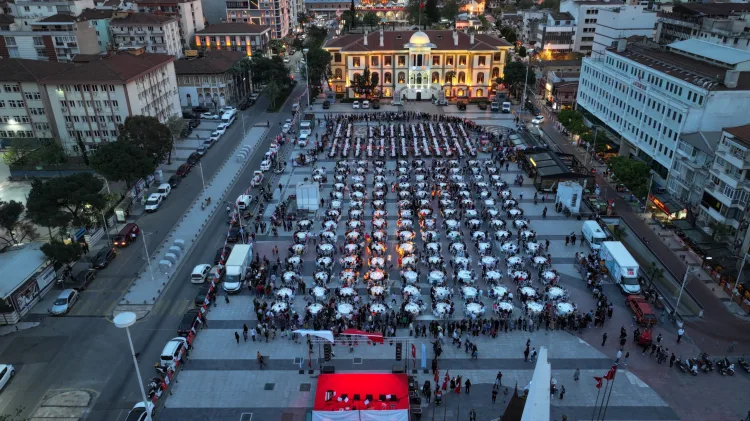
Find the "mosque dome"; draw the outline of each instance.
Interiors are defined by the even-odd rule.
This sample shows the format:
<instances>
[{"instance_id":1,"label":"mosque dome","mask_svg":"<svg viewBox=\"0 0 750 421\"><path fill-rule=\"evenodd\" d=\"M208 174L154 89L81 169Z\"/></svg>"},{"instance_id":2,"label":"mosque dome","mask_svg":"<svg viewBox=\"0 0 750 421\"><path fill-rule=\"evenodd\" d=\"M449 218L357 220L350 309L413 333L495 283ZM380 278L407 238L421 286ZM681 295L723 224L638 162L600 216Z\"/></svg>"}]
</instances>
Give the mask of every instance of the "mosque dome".
<instances>
[{"instance_id":1,"label":"mosque dome","mask_svg":"<svg viewBox=\"0 0 750 421\"><path fill-rule=\"evenodd\" d=\"M416 31L411 37L409 43L415 45L425 45L430 43L430 39L429 39L428 35L421 31Z\"/></svg>"}]
</instances>

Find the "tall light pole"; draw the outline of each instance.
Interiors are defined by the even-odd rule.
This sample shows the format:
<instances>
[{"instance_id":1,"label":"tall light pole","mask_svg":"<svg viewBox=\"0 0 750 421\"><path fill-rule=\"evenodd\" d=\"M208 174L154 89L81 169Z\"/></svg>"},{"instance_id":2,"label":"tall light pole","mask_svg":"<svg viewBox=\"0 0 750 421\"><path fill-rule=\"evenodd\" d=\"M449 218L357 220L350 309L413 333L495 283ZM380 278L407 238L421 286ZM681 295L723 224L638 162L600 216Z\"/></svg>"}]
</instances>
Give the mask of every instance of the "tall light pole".
<instances>
[{"instance_id":1,"label":"tall light pole","mask_svg":"<svg viewBox=\"0 0 750 421\"><path fill-rule=\"evenodd\" d=\"M526 65L526 74L524 82L524 87L523 91L521 109L525 111L525 103L527 87L528 75L530 64L530 60Z\"/></svg>"},{"instance_id":2,"label":"tall light pole","mask_svg":"<svg viewBox=\"0 0 750 421\"><path fill-rule=\"evenodd\" d=\"M303 49L303 54L305 59L306 81L307 85L306 90L307 88L308 109L310 108L311 100L310 96L311 94L310 90L309 77L309 71L307 57L309 51L308 47Z\"/></svg>"},{"instance_id":3,"label":"tall light pole","mask_svg":"<svg viewBox=\"0 0 750 421\"><path fill-rule=\"evenodd\" d=\"M748 253L744 253L744 255L742 261L741 266L737 275L734 286L732 290L732 294L730 298L730 302L733 301L733 300L735 296L738 292L738 288L737 288L741 279L741 275L745 265L747 257L749 256Z\"/></svg>"},{"instance_id":4,"label":"tall light pole","mask_svg":"<svg viewBox=\"0 0 750 421\"><path fill-rule=\"evenodd\" d=\"M648 191L647 196L644 203L644 216L646 212L647 211L648 203L649 202L652 189L654 172L653 170L650 170L650 175Z\"/></svg>"},{"instance_id":5,"label":"tall light pole","mask_svg":"<svg viewBox=\"0 0 750 421\"><path fill-rule=\"evenodd\" d=\"M204 192L206 189L205 181L204 176L203 170L202 168L202 164L203 163L199 162L199 167L200 169L202 184ZM243 121L243 126L244 124L244 119Z\"/></svg>"},{"instance_id":6,"label":"tall light pole","mask_svg":"<svg viewBox=\"0 0 750 421\"><path fill-rule=\"evenodd\" d=\"M153 270L149 253L147 246L146 236L150 235L154 233L150 233L142 232L143 243L145 252L146 254L146 258L149 268L150 275L152 281L155 281L155 276L154 278Z\"/></svg>"},{"instance_id":7,"label":"tall light pole","mask_svg":"<svg viewBox=\"0 0 750 421\"><path fill-rule=\"evenodd\" d=\"M150 421L152 420L150 407L154 407L149 402L146 396L144 385L140 372L134 349L131 335L129 331L129 327L136 323L137 318L135 313L131 312L124 312L115 316L113 322L119 328L124 328L126 331L130 348L141 393L146 413L146 421Z\"/></svg>"},{"instance_id":8,"label":"tall light pole","mask_svg":"<svg viewBox=\"0 0 750 421\"><path fill-rule=\"evenodd\" d=\"M698 267L694 267L688 266L683 277L679 293L677 299L674 311L674 316L676 317L679 306L684 289L686 285L689 274L699 271L702 268Z\"/></svg>"}]
</instances>

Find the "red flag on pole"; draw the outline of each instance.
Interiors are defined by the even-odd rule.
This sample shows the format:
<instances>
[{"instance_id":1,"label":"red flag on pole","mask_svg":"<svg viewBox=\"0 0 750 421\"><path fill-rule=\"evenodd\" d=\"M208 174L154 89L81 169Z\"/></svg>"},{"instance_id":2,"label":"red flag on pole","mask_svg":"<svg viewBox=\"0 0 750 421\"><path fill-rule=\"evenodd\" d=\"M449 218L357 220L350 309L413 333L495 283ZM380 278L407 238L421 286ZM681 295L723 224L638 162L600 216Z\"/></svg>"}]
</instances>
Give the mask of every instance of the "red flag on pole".
<instances>
[{"instance_id":1,"label":"red flag on pole","mask_svg":"<svg viewBox=\"0 0 750 421\"><path fill-rule=\"evenodd\" d=\"M416 366L416 346L413 344L411 344L411 352L414 364L415 368Z\"/></svg>"},{"instance_id":2,"label":"red flag on pole","mask_svg":"<svg viewBox=\"0 0 750 421\"><path fill-rule=\"evenodd\" d=\"M610 381L614 379L617 369L617 365L613 366L612 367L604 377L605 379L610 380Z\"/></svg>"},{"instance_id":3,"label":"red flag on pole","mask_svg":"<svg viewBox=\"0 0 750 421\"><path fill-rule=\"evenodd\" d=\"M439 380L439 370L436 370L434 376L434 382L437 384Z\"/></svg>"},{"instance_id":4,"label":"red flag on pole","mask_svg":"<svg viewBox=\"0 0 750 421\"><path fill-rule=\"evenodd\" d=\"M425 4L421 2L420 1L420 6L419 4L420 9L424 9L425 8Z\"/></svg>"},{"instance_id":5,"label":"red flag on pole","mask_svg":"<svg viewBox=\"0 0 750 421\"><path fill-rule=\"evenodd\" d=\"M602 387L603 383L603 378L601 377L594 377L595 381L596 379L597 385L596 383L596 388L599 389Z\"/></svg>"}]
</instances>

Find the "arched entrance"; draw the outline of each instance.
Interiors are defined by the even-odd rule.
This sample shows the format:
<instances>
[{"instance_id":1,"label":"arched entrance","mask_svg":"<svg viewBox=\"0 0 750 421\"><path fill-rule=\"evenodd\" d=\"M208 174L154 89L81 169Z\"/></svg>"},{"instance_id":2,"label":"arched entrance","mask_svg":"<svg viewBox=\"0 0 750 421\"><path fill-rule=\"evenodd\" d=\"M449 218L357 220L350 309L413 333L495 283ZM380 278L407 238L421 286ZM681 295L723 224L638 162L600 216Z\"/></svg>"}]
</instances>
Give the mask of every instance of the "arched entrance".
<instances>
[{"instance_id":1,"label":"arched entrance","mask_svg":"<svg viewBox=\"0 0 750 421\"><path fill-rule=\"evenodd\" d=\"M417 92L416 95L416 99L417 101L421 101L422 99L422 94L421 92Z\"/></svg>"}]
</instances>

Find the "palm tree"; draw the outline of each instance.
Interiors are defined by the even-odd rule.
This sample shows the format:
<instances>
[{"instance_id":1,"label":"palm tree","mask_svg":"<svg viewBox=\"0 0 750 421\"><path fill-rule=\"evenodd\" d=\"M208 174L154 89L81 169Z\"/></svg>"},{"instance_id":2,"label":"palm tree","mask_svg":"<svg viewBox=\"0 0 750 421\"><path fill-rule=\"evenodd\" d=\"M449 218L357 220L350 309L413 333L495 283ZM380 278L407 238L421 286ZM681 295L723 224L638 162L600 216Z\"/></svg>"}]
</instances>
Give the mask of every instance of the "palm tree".
<instances>
[{"instance_id":1,"label":"palm tree","mask_svg":"<svg viewBox=\"0 0 750 421\"><path fill-rule=\"evenodd\" d=\"M244 58L233 65L229 70L230 74L232 74L235 80L234 87L235 93L235 97L238 101L247 95L249 80L250 64L249 59L244 59Z\"/></svg>"},{"instance_id":2,"label":"palm tree","mask_svg":"<svg viewBox=\"0 0 750 421\"><path fill-rule=\"evenodd\" d=\"M618 225L614 225L612 232L613 236L617 241L621 241L625 239L628 235L629 234L626 229Z\"/></svg>"}]
</instances>

